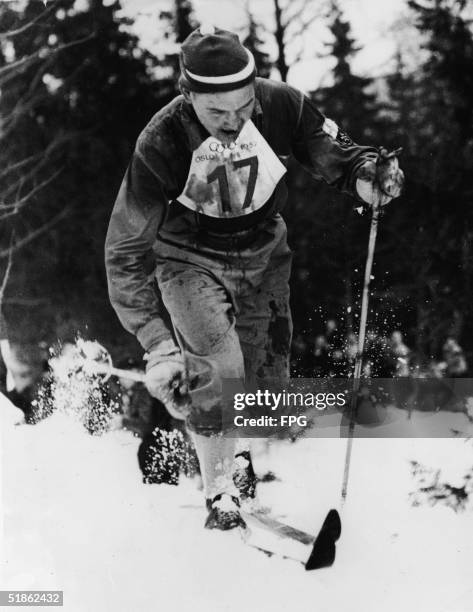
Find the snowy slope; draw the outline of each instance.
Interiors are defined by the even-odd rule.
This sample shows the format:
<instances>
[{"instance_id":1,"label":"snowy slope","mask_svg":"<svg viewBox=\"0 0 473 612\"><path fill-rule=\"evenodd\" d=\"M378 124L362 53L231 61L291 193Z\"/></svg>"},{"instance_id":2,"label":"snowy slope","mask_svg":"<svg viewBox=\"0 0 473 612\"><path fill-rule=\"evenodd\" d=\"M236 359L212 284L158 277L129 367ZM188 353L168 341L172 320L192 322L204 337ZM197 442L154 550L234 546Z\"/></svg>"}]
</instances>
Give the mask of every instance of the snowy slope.
<instances>
[{"instance_id":1,"label":"snowy slope","mask_svg":"<svg viewBox=\"0 0 473 612\"><path fill-rule=\"evenodd\" d=\"M388 612L393 611L465 612L473 610L473 511L458 513L443 506L412 508L407 495L413 487L408 460L414 460L448 470L448 477L460 477L473 462L473 446L462 440L383 440L355 440L347 501L342 513L343 529L334 568L306 573L299 563L267 556L243 544L237 534L204 531L205 510L196 508L202 500L192 480L184 480L179 487L142 484L136 457L139 440L121 429L96 438L87 434L75 419L58 413L34 426L2 424L1 449L4 522L1 589L63 589L66 612L237 611L257 612L310 611ZM295 442L258 443L254 456L257 471L272 470L280 479L260 486L261 501L271 506L275 514L306 530L316 531L329 506L337 507L346 442L337 439L306 439Z\"/></svg>"}]
</instances>

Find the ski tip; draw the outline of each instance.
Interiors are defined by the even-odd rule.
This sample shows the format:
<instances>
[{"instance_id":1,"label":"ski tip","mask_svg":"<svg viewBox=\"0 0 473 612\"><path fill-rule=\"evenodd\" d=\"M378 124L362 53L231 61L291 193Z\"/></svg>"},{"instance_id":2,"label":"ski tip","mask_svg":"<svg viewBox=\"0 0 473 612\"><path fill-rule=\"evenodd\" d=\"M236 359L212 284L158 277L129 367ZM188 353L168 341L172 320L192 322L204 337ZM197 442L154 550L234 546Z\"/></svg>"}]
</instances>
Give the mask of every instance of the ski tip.
<instances>
[{"instance_id":1,"label":"ski tip","mask_svg":"<svg viewBox=\"0 0 473 612\"><path fill-rule=\"evenodd\" d=\"M335 540L339 540L341 533L341 519L339 514L336 509L331 509L328 513L326 518L323 524L322 529L328 529L332 533Z\"/></svg>"},{"instance_id":2,"label":"ski tip","mask_svg":"<svg viewBox=\"0 0 473 612\"><path fill-rule=\"evenodd\" d=\"M339 538L341 534L341 521L340 516L337 510L331 509L328 513L325 519L318 535L315 541L309 558L305 565L305 569L309 571L326 567L330 567L334 563L336 554L336 542Z\"/></svg>"}]
</instances>

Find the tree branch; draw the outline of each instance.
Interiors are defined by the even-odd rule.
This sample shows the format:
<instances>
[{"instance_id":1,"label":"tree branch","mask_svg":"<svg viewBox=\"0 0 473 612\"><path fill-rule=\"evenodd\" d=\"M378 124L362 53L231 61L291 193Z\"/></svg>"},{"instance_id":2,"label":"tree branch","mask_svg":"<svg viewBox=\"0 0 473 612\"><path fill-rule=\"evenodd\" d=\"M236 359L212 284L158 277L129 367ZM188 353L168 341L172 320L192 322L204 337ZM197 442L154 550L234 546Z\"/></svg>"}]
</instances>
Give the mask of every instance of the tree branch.
<instances>
[{"instance_id":1,"label":"tree branch","mask_svg":"<svg viewBox=\"0 0 473 612\"><path fill-rule=\"evenodd\" d=\"M54 180L64 170L64 166L57 171L52 175L34 187L24 196L12 204L0 203L0 210L6 210L11 211L4 214L0 215L0 220L5 220L5 219L15 215L22 209L35 194L46 186Z\"/></svg>"},{"instance_id":2,"label":"tree branch","mask_svg":"<svg viewBox=\"0 0 473 612\"><path fill-rule=\"evenodd\" d=\"M40 14L32 20L28 22L22 26L16 29L5 32L0 33L0 42L17 35L25 32L40 21L44 17L54 10L57 3L55 2L48 7Z\"/></svg>"},{"instance_id":3,"label":"tree branch","mask_svg":"<svg viewBox=\"0 0 473 612\"><path fill-rule=\"evenodd\" d=\"M3 121L2 128L0 132L0 141L7 138L15 127L19 119L26 114L37 105L44 100L46 100L50 97L48 93L39 94L35 92L30 95L29 100L27 96L20 97L12 110L9 113L8 117Z\"/></svg>"},{"instance_id":4,"label":"tree branch","mask_svg":"<svg viewBox=\"0 0 473 612\"><path fill-rule=\"evenodd\" d=\"M47 50L47 57L71 47L84 43L96 37L95 32L85 37L66 43L54 48L44 47L34 53L0 67L0 77L5 76L4 80L0 80L0 84L4 85L10 78L14 78L17 74L18 69L24 69L28 64L40 59L46 59L40 56ZM13 77L11 74L13 71Z\"/></svg>"},{"instance_id":5,"label":"tree branch","mask_svg":"<svg viewBox=\"0 0 473 612\"><path fill-rule=\"evenodd\" d=\"M286 32L290 39L296 38L300 36L317 20L321 17L320 13L316 13L302 22L301 22L298 28L292 31L289 27L286 28Z\"/></svg>"},{"instance_id":6,"label":"tree branch","mask_svg":"<svg viewBox=\"0 0 473 612\"><path fill-rule=\"evenodd\" d=\"M0 251L0 260L8 256L11 250L11 254L19 250L53 227L69 214L72 209L72 206L69 206L64 209L57 215L48 222L19 241L10 248Z\"/></svg>"},{"instance_id":7,"label":"tree branch","mask_svg":"<svg viewBox=\"0 0 473 612\"><path fill-rule=\"evenodd\" d=\"M3 196L4 200L6 201L12 193L16 191L19 192L25 183L33 178L44 166L49 160L44 155L37 165L32 167L21 175L17 180L11 182L10 186L4 191ZM2 204L0 202L0 209L2 208Z\"/></svg>"},{"instance_id":8,"label":"tree branch","mask_svg":"<svg viewBox=\"0 0 473 612\"><path fill-rule=\"evenodd\" d=\"M301 5L293 14L289 14L289 5L287 8L282 19L282 23L283 27L287 28L291 22L299 18L303 15L307 8L307 4L303 1Z\"/></svg>"},{"instance_id":9,"label":"tree branch","mask_svg":"<svg viewBox=\"0 0 473 612\"><path fill-rule=\"evenodd\" d=\"M275 37L278 50L278 57L276 63L277 68L279 71L282 81L286 82L289 69L285 54L285 27L282 22L282 9L280 4L280 0L273 0L276 25Z\"/></svg>"},{"instance_id":10,"label":"tree branch","mask_svg":"<svg viewBox=\"0 0 473 612\"><path fill-rule=\"evenodd\" d=\"M0 288L0 309L2 308L4 295L11 269L13 257L13 245L15 234L14 230L12 230L10 238L10 243L7 251L8 257L6 269L4 274Z\"/></svg>"},{"instance_id":11,"label":"tree branch","mask_svg":"<svg viewBox=\"0 0 473 612\"><path fill-rule=\"evenodd\" d=\"M2 179L6 176L12 172L16 170L20 170L24 166L38 158L42 157L45 153L42 151L38 153L17 162L7 167L0 172L0 179Z\"/></svg>"}]
</instances>

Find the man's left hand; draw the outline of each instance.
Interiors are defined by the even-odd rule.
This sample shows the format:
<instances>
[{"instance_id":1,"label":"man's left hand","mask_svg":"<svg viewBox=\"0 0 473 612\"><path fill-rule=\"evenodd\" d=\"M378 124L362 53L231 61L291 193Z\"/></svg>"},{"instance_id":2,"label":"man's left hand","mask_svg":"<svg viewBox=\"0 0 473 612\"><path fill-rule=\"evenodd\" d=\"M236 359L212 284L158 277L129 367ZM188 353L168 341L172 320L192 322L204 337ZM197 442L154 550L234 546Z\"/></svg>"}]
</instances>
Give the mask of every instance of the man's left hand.
<instances>
[{"instance_id":1,"label":"man's left hand","mask_svg":"<svg viewBox=\"0 0 473 612\"><path fill-rule=\"evenodd\" d=\"M404 174L399 165L399 161L397 155L398 151L388 153L385 149L381 149L377 161L369 161L362 165L358 172L356 183L356 189L358 194L361 199L371 206L385 206L393 199L401 195L404 182Z\"/></svg>"}]
</instances>

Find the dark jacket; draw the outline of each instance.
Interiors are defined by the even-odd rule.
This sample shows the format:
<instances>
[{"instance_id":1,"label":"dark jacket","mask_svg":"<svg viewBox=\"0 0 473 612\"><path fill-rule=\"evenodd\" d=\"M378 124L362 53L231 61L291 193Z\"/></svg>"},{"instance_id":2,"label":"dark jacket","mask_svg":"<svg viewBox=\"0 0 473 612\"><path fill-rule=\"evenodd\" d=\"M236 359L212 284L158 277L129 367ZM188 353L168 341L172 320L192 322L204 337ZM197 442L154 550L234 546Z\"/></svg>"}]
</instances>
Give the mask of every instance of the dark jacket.
<instances>
[{"instance_id":1,"label":"dark jacket","mask_svg":"<svg viewBox=\"0 0 473 612\"><path fill-rule=\"evenodd\" d=\"M176 201L186 183L193 152L209 135L197 118L192 107L182 96L178 96L152 118L139 137L117 198L111 218L106 243L106 265L111 301L124 327L136 336L145 349L149 350L163 340L170 338L170 333L161 318L159 300L151 277L146 270L146 262L156 240L171 240L180 235L199 236L206 232L217 233L244 232L281 211L287 199L285 177L278 183L270 199L256 211L240 217L222 218L211 217L189 209ZM285 84L264 79L256 79L256 102L252 121L281 161L286 165L290 156L294 156L312 175L357 198L355 185L358 169L369 159L377 159L376 149L358 145L322 115L311 100L299 91Z\"/></svg>"}]
</instances>

